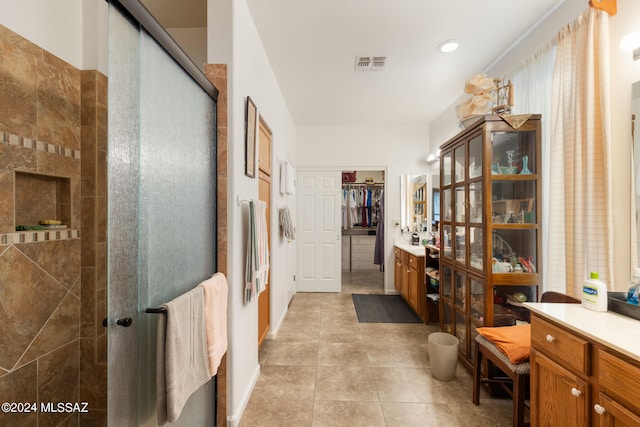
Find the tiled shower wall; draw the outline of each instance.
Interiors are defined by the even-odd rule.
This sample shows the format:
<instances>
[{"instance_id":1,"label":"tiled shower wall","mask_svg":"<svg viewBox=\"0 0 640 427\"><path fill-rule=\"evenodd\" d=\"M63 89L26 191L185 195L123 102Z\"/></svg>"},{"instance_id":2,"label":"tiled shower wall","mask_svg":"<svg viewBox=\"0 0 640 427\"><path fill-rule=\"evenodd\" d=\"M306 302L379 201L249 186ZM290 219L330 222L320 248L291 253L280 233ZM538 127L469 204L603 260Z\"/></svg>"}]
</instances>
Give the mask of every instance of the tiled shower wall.
<instances>
[{"instance_id":1,"label":"tiled shower wall","mask_svg":"<svg viewBox=\"0 0 640 427\"><path fill-rule=\"evenodd\" d=\"M0 25L0 174L0 401L41 403L88 402L89 414L36 412L17 414L0 412L0 425L23 426L45 426L106 425L106 378L105 333L100 325L105 312L106 262L105 237L106 183L104 178L106 134L106 78L95 72L82 72ZM37 219L62 219L68 229L53 231L15 231L16 225L30 225Z\"/></svg>"},{"instance_id":2,"label":"tiled shower wall","mask_svg":"<svg viewBox=\"0 0 640 427\"><path fill-rule=\"evenodd\" d=\"M107 77L96 71L81 71L81 146L82 150L81 171L81 293L82 297L80 327L80 395L82 400L87 402L92 410L85 420L82 416L80 425L106 425L107 393L107 329L102 326L102 321L107 315L107 182Z\"/></svg>"},{"instance_id":3,"label":"tiled shower wall","mask_svg":"<svg viewBox=\"0 0 640 427\"><path fill-rule=\"evenodd\" d=\"M227 268L228 262L228 226L227 222L228 210L227 192L228 188L228 98L227 94L228 74L228 68L226 64L205 64L203 72L219 91L217 106L217 213L217 261L218 271L228 276ZM217 425L226 425L227 421L227 355L225 354L218 369L217 378Z\"/></svg>"}]
</instances>

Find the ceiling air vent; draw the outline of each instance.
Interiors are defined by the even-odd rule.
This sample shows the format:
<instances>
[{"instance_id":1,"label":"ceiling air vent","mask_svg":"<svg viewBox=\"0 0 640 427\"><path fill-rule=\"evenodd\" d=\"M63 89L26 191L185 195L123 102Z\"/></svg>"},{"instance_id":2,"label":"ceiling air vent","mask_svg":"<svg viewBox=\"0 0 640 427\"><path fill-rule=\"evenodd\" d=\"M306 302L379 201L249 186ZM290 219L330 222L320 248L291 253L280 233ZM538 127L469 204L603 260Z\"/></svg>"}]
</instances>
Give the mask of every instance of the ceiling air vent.
<instances>
[{"instance_id":1,"label":"ceiling air vent","mask_svg":"<svg viewBox=\"0 0 640 427\"><path fill-rule=\"evenodd\" d=\"M356 58L355 71L378 71L383 70L385 66L388 58L385 56L357 56Z\"/></svg>"}]
</instances>

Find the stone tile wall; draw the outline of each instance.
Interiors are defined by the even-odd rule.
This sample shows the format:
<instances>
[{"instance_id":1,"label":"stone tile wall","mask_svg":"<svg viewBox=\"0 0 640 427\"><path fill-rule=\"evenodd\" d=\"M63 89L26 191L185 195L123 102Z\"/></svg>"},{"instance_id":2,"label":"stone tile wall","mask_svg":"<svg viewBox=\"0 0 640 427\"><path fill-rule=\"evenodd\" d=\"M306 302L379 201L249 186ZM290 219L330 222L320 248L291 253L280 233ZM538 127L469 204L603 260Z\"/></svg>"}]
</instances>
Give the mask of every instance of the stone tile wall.
<instances>
[{"instance_id":1,"label":"stone tile wall","mask_svg":"<svg viewBox=\"0 0 640 427\"><path fill-rule=\"evenodd\" d=\"M81 417L81 425L106 425L107 411L107 330L102 325L102 321L107 315L107 217L107 78L98 71L81 71L81 147L83 155L81 165L81 276L82 300L80 324L80 394L93 410L87 418Z\"/></svg>"},{"instance_id":2,"label":"stone tile wall","mask_svg":"<svg viewBox=\"0 0 640 427\"><path fill-rule=\"evenodd\" d=\"M90 414L33 412L26 414L9 414L0 412L0 426L107 425L99 409L106 408L105 332L97 320L104 317L104 297L106 285L105 215L106 181L103 174L107 156L100 156L106 145L106 79L93 72L82 72L0 25L0 188L0 401L44 403L51 402L89 402ZM15 232L16 225L30 225L37 219L63 219L67 229ZM85 224L85 194L91 183L95 183L93 193L87 193L96 207L90 214L94 221L91 231ZM85 180L85 155L96 162L94 176ZM45 215L58 218L40 218Z\"/></svg>"},{"instance_id":3,"label":"stone tile wall","mask_svg":"<svg viewBox=\"0 0 640 427\"><path fill-rule=\"evenodd\" d=\"M226 64L204 64L204 73L219 91L217 106L217 214L218 221L217 226L218 243L217 252L217 263L218 271L228 275L227 269L228 257L228 196L228 99L227 95L228 69ZM217 425L227 425L227 355L225 354L218 369L217 378Z\"/></svg>"}]
</instances>

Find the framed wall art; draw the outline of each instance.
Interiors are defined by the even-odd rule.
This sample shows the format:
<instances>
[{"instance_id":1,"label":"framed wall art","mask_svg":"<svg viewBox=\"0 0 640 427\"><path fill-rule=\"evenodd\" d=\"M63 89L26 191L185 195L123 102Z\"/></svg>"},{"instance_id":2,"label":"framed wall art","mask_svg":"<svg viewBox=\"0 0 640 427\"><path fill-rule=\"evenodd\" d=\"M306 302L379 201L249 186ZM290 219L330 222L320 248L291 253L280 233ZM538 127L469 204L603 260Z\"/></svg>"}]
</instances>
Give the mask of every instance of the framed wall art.
<instances>
[{"instance_id":1,"label":"framed wall art","mask_svg":"<svg viewBox=\"0 0 640 427\"><path fill-rule=\"evenodd\" d=\"M256 170L256 149L257 135L256 131L257 119L257 108L255 104L249 96L247 96L245 118L245 175L254 179Z\"/></svg>"}]
</instances>

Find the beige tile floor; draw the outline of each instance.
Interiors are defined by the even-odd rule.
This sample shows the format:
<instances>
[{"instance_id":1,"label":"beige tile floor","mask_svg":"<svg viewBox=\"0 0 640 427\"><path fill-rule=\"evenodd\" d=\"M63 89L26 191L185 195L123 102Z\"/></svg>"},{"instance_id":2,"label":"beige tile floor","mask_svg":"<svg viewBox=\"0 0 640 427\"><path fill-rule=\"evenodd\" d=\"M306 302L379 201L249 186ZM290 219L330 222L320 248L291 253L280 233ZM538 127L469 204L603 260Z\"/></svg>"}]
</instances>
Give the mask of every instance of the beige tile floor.
<instances>
[{"instance_id":1,"label":"beige tile floor","mask_svg":"<svg viewBox=\"0 0 640 427\"><path fill-rule=\"evenodd\" d=\"M275 340L265 340L259 353L261 374L240 422L240 427L269 426L321 427L394 426L402 427L421 426L475 426L511 426L512 402L507 399L491 399L483 391L480 407L471 402L472 378L466 369L458 365L455 380L442 382L432 378L429 365L427 335L438 329L436 325L412 324L359 324L350 293L383 293L382 273L369 273L343 273L343 292L339 294L298 293L293 298L286 318Z\"/></svg>"}]
</instances>

